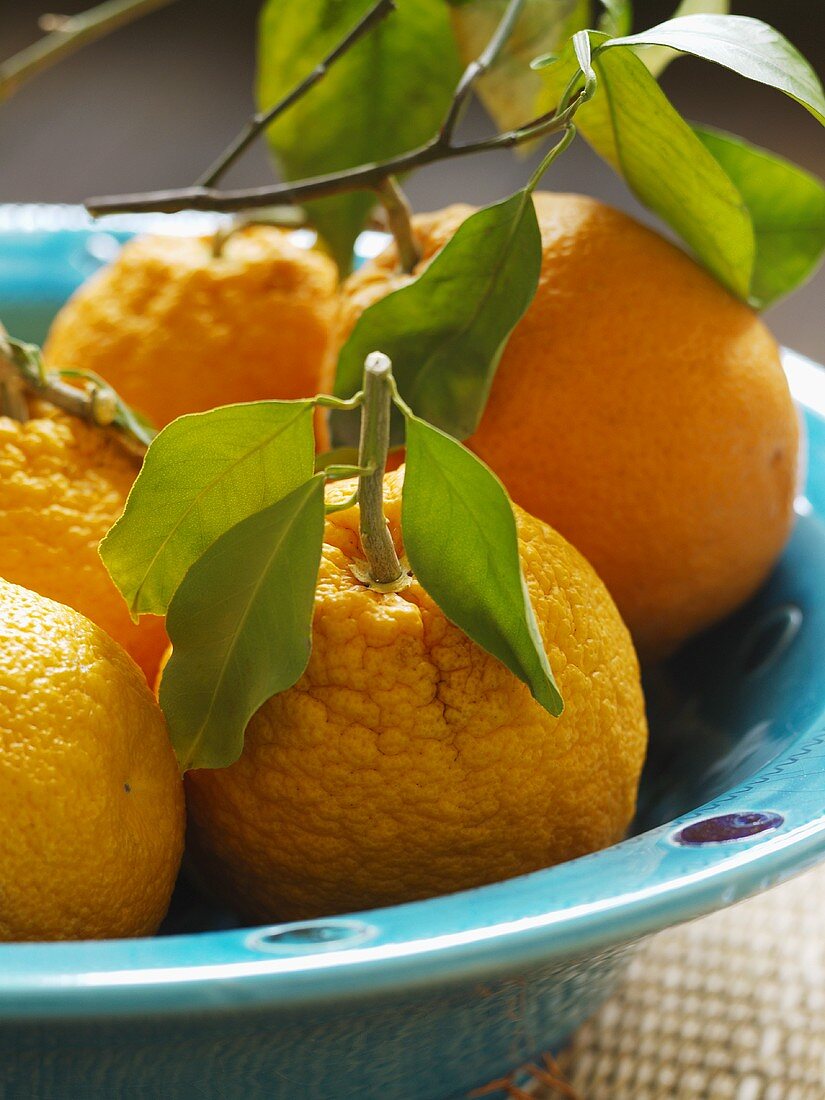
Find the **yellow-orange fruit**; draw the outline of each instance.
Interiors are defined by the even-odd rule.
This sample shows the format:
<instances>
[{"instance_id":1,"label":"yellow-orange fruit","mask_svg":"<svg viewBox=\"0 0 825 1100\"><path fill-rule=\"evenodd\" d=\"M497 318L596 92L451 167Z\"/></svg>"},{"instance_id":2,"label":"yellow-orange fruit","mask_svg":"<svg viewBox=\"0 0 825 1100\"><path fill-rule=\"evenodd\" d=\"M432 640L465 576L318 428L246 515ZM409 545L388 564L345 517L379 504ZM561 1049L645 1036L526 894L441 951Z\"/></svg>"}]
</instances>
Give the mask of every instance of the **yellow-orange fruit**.
<instances>
[{"instance_id":1,"label":"yellow-orange fruit","mask_svg":"<svg viewBox=\"0 0 825 1100\"><path fill-rule=\"evenodd\" d=\"M151 935L166 914L182 853L185 815L182 784L161 711L138 668L109 636L79 613L23 588L0 580L0 835L0 940L56 940Z\"/></svg>"},{"instance_id":2,"label":"yellow-orange fruit","mask_svg":"<svg viewBox=\"0 0 825 1100\"><path fill-rule=\"evenodd\" d=\"M507 343L480 426L467 444L497 472L518 504L554 526L585 554L609 588L643 655L661 655L736 607L759 586L784 546L792 523L798 427L776 343L762 321L678 248L617 210L585 196L541 193L535 196L543 253L540 282L534 301ZM365 307L411 279L399 273L392 247L348 280L343 289L341 340L346 336ZM454 206L416 219L416 236L426 265L473 210Z\"/></svg>"},{"instance_id":3,"label":"yellow-orange fruit","mask_svg":"<svg viewBox=\"0 0 825 1100\"><path fill-rule=\"evenodd\" d=\"M32 402L32 419L24 423L0 415L0 577L74 608L99 625L117 640L141 667L151 683L168 642L162 618L144 615L139 624L132 623L126 604L105 569L98 552L99 542L122 513L129 490L139 471L139 461L104 432L43 402Z\"/></svg>"},{"instance_id":4,"label":"yellow-orange fruit","mask_svg":"<svg viewBox=\"0 0 825 1100\"><path fill-rule=\"evenodd\" d=\"M231 234L216 257L210 238L147 236L127 242L113 263L101 270L80 288L56 316L43 352L49 367L83 369L100 374L132 405L160 428L180 415L231 403L270 399L293 399L313 396L325 387L337 301L337 271L332 261L320 252L295 246L289 233L272 227L256 226Z\"/></svg>"},{"instance_id":5,"label":"yellow-orange fruit","mask_svg":"<svg viewBox=\"0 0 825 1100\"><path fill-rule=\"evenodd\" d=\"M186 775L190 851L203 879L237 909L256 920L300 918L407 901L503 879L575 857L620 840L633 816L647 733L638 666L632 643L609 594L585 560L559 534L517 508L516 515L520 555L531 603L566 707L556 720L534 701L525 685L451 623L417 582L395 593L380 593L359 582L350 566L362 557L356 507L328 515L314 613L312 656L305 674L293 688L270 699L251 720L241 758L225 770L193 770ZM385 476L385 511L398 551L402 553L400 521L402 470ZM330 500L342 503L355 487L343 481L330 491Z\"/></svg>"}]
</instances>

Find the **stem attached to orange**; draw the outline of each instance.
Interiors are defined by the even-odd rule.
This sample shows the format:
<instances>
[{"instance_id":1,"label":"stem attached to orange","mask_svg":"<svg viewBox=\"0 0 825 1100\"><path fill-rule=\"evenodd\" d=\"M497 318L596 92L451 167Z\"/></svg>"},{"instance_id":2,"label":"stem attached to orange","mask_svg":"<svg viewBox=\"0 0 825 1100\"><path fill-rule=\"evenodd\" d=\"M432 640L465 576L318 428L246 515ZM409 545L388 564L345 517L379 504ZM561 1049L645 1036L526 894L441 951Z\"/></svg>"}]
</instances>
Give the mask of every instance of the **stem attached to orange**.
<instances>
[{"instance_id":1,"label":"stem attached to orange","mask_svg":"<svg viewBox=\"0 0 825 1100\"><path fill-rule=\"evenodd\" d=\"M392 391L391 361L382 352L373 352L366 359L364 369L363 399L359 453L359 466L365 471L359 478L360 531L363 550L367 560L370 580L377 585L392 584L400 579L403 573L387 524L383 509L383 481L389 444Z\"/></svg>"}]
</instances>

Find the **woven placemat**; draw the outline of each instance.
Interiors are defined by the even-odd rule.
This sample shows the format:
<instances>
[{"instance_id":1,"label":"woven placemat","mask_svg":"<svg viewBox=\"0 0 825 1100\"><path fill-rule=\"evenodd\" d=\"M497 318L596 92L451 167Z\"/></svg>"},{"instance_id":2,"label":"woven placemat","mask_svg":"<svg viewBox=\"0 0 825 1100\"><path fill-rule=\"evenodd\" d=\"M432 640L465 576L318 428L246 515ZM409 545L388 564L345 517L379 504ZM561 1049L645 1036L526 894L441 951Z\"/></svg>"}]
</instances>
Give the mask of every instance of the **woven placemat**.
<instances>
[{"instance_id":1,"label":"woven placemat","mask_svg":"<svg viewBox=\"0 0 825 1100\"><path fill-rule=\"evenodd\" d=\"M577 1033L570 1048L559 1057L559 1066L571 1091L540 1085L529 1087L529 1095L537 1100L554 1100L575 1094L583 1100L825 1100L825 868L818 868L792 881L724 911L658 935L645 944L631 966L625 986Z\"/></svg>"}]
</instances>

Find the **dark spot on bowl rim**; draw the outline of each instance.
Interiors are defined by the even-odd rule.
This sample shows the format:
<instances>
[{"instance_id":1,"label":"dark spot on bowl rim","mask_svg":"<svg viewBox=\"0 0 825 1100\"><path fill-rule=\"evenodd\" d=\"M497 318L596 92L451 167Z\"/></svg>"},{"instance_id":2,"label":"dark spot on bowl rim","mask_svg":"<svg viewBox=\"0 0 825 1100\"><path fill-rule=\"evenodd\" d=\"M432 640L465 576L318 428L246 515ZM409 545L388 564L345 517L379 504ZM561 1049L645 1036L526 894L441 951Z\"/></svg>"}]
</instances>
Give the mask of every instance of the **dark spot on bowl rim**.
<instances>
[{"instance_id":1,"label":"dark spot on bowl rim","mask_svg":"<svg viewBox=\"0 0 825 1100\"><path fill-rule=\"evenodd\" d=\"M704 818L682 827L672 834L671 839L675 844L685 847L693 847L742 841L779 828L784 822L784 816L774 811L741 811Z\"/></svg>"},{"instance_id":2,"label":"dark spot on bowl rim","mask_svg":"<svg viewBox=\"0 0 825 1100\"><path fill-rule=\"evenodd\" d=\"M272 925L256 929L247 937L246 945L253 950L267 952L312 952L348 949L362 944L374 938L379 931L374 926L359 920L332 917L324 919L300 921L286 924Z\"/></svg>"}]
</instances>

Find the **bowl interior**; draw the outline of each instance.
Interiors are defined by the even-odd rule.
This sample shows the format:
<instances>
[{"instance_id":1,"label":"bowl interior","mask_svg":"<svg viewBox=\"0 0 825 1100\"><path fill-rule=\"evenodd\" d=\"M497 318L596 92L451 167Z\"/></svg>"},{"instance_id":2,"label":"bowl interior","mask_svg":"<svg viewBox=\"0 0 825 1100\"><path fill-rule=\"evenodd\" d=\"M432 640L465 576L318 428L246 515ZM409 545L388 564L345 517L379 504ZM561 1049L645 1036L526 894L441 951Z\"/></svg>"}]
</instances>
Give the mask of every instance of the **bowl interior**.
<instances>
[{"instance_id":1,"label":"bowl interior","mask_svg":"<svg viewBox=\"0 0 825 1100\"><path fill-rule=\"evenodd\" d=\"M823 711L818 669L825 633L825 529L815 513L825 504L825 484L819 489L819 469L812 459L825 455L825 430L819 417L809 410L807 421L812 460L807 499L801 501L796 532L775 572L754 599L730 619L695 640L666 665L644 670L651 729L651 747L644 773L633 834L644 833L704 805L748 778L787 750ZM0 207L0 317L16 336L42 343L53 314L79 284L113 256L132 228L88 229L80 211L39 209L4 215ZM215 909L196 892L183 874L162 933L175 934L239 927L236 915ZM177 219L174 231L199 231L203 224Z\"/></svg>"}]
</instances>

